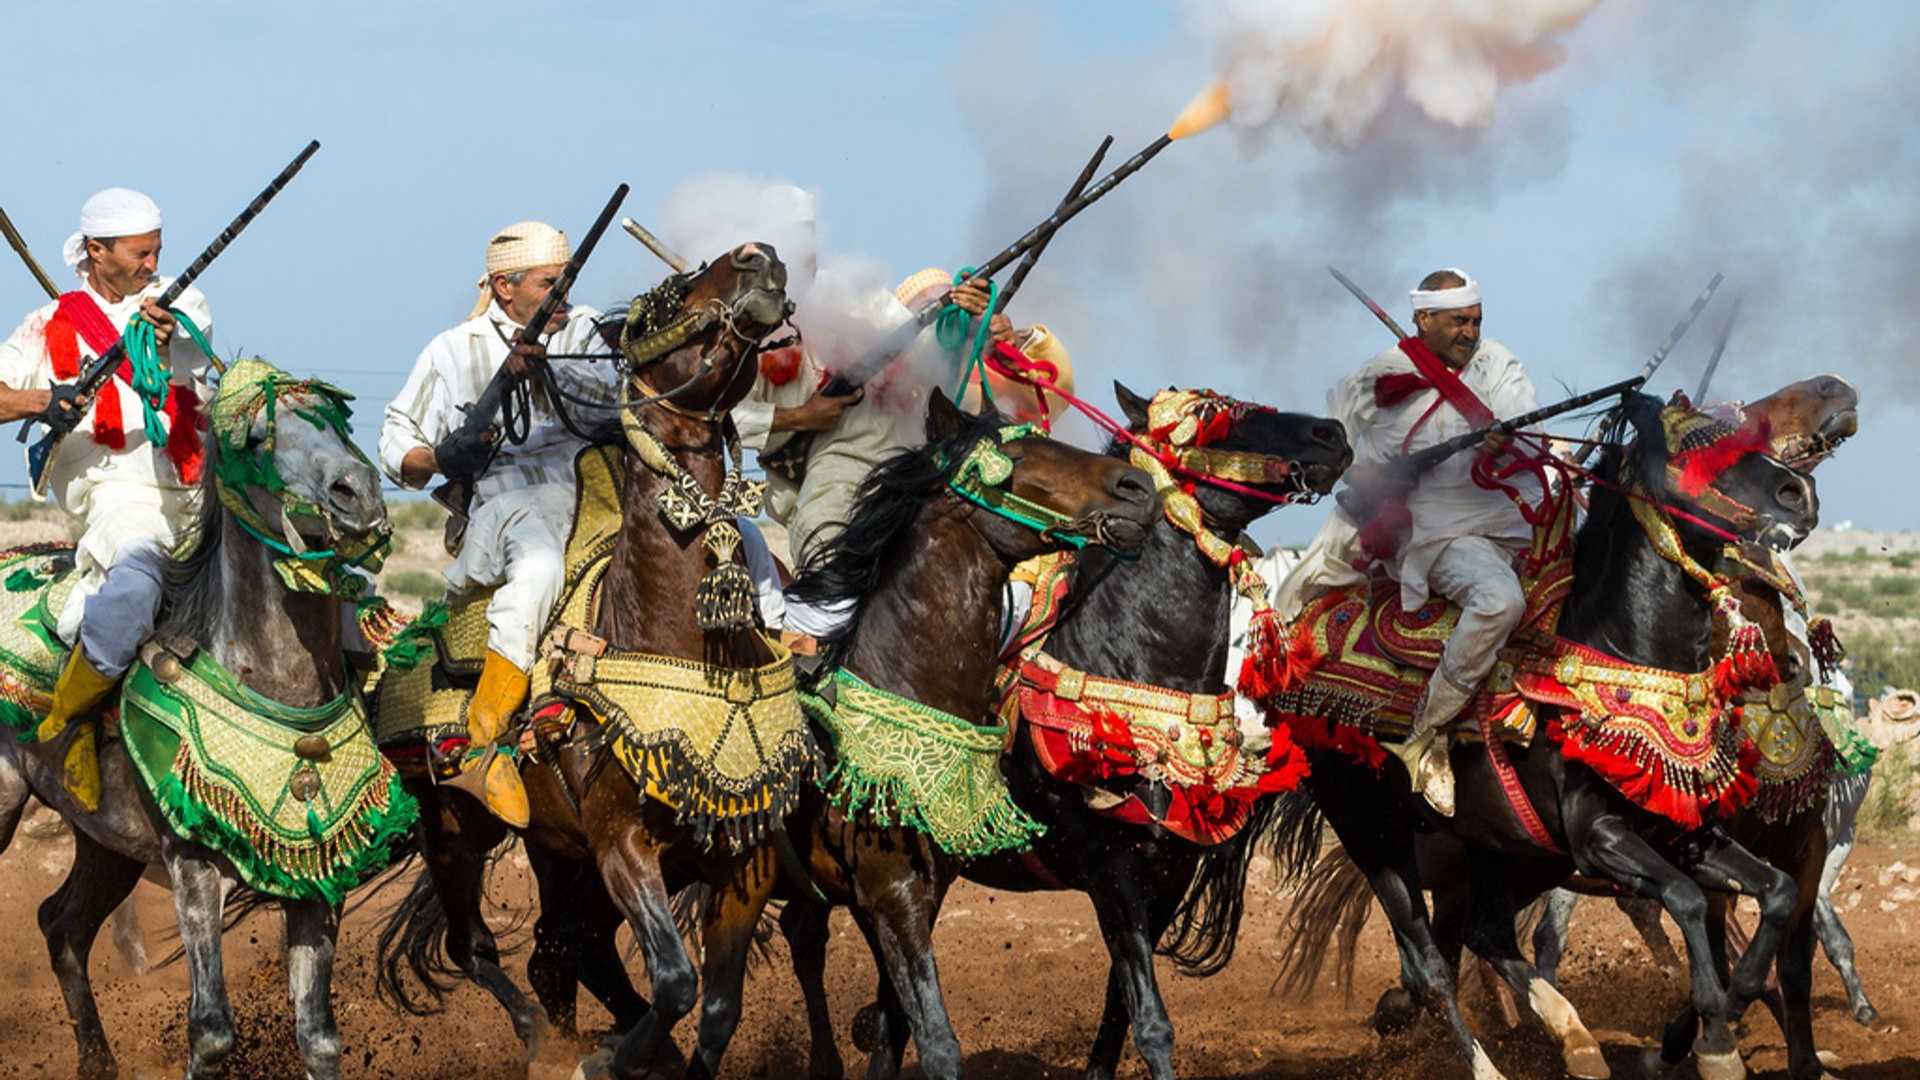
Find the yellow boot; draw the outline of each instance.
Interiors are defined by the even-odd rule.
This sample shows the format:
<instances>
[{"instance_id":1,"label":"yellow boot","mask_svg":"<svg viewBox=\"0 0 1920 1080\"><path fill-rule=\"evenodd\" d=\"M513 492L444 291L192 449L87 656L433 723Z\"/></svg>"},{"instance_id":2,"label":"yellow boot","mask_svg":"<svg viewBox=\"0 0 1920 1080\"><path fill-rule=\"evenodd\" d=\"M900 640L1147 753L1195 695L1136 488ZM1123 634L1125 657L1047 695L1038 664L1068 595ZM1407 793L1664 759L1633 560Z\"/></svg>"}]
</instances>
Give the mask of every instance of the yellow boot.
<instances>
[{"instance_id":1,"label":"yellow boot","mask_svg":"<svg viewBox=\"0 0 1920 1080\"><path fill-rule=\"evenodd\" d=\"M476 691L468 707L467 724L471 745L459 776L449 783L481 799L498 818L517 829L526 827L530 819L529 799L514 756L501 753L496 743L506 731L515 712L524 703L529 689L529 675L496 651L489 649Z\"/></svg>"},{"instance_id":2,"label":"yellow boot","mask_svg":"<svg viewBox=\"0 0 1920 1080\"><path fill-rule=\"evenodd\" d=\"M79 804L90 813L98 810L101 798L101 782L97 754L97 723L80 719L98 706L119 682L118 678L101 674L85 656L84 649L76 645L56 685L48 715L39 723L35 735L35 742L46 743L56 739L78 719L81 724L70 741L63 760L63 784Z\"/></svg>"}]
</instances>

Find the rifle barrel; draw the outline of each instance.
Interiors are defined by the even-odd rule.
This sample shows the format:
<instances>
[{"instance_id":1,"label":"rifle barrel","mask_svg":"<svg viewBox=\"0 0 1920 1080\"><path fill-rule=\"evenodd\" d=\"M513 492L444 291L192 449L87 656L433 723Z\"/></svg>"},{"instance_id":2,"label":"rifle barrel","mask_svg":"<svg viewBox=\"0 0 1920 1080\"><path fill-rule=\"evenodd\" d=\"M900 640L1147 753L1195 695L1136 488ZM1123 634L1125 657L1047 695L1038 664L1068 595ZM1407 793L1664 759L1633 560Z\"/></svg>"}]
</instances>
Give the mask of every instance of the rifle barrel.
<instances>
[{"instance_id":1,"label":"rifle barrel","mask_svg":"<svg viewBox=\"0 0 1920 1080\"><path fill-rule=\"evenodd\" d=\"M24 240L3 208L0 208L0 232L3 232L8 243L19 256L29 271L46 293L49 299L58 300L60 291L34 257Z\"/></svg>"},{"instance_id":2,"label":"rifle barrel","mask_svg":"<svg viewBox=\"0 0 1920 1080\"><path fill-rule=\"evenodd\" d=\"M551 317L565 299L585 262L612 221L629 191L629 185L622 183L615 190L567 263L535 314L522 329L517 339L518 344L529 345L537 343Z\"/></svg>"},{"instance_id":3,"label":"rifle barrel","mask_svg":"<svg viewBox=\"0 0 1920 1080\"><path fill-rule=\"evenodd\" d=\"M1643 367L1641 377L1649 379L1660 368L1672 350L1685 335L1711 300L1724 279L1723 274L1716 272L1702 291L1696 298L1685 315L1675 324L1668 337L1655 351Z\"/></svg>"},{"instance_id":4,"label":"rifle barrel","mask_svg":"<svg viewBox=\"0 0 1920 1080\"><path fill-rule=\"evenodd\" d=\"M1495 432L1510 433L1595 403L1610 397L1638 390L1646 381L1644 377L1636 376L1562 401L1451 439L1410 456L1416 468L1429 467L1459 451L1475 445Z\"/></svg>"},{"instance_id":5,"label":"rifle barrel","mask_svg":"<svg viewBox=\"0 0 1920 1080\"><path fill-rule=\"evenodd\" d=\"M1135 173L1174 141L1168 135L1162 135L1099 181L1035 226L1019 239L979 266L978 277L991 277L1051 235L1057 229L1114 189L1117 185Z\"/></svg>"},{"instance_id":6,"label":"rifle barrel","mask_svg":"<svg viewBox=\"0 0 1920 1080\"><path fill-rule=\"evenodd\" d=\"M1005 288L1001 291L995 308L996 312L1004 310L1018 291L1053 238L1054 233L1049 232L1043 240L1028 251ZM1097 171L1113 142L1113 136L1107 135L1080 172L1066 194L1056 208L1056 213L1067 206L1083 193Z\"/></svg>"},{"instance_id":7,"label":"rifle barrel","mask_svg":"<svg viewBox=\"0 0 1920 1080\"><path fill-rule=\"evenodd\" d=\"M1719 365L1741 311L1742 297L1735 296L1730 310L1693 398L1694 403L1698 405L1706 402L1706 395Z\"/></svg>"}]
</instances>

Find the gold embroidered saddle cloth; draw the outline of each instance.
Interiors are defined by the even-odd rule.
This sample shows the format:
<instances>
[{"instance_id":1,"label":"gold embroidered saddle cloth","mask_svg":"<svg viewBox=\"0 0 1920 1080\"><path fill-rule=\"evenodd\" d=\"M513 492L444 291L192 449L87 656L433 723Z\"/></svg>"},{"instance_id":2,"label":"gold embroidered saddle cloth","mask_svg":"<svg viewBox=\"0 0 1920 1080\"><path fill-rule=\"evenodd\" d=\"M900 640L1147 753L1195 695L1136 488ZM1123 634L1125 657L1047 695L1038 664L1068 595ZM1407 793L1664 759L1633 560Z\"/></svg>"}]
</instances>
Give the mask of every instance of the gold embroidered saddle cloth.
<instances>
[{"instance_id":1,"label":"gold embroidered saddle cloth","mask_svg":"<svg viewBox=\"0 0 1920 1080\"><path fill-rule=\"evenodd\" d=\"M369 695L376 735L384 752L410 773L423 767L426 745L467 738L466 711L485 661L488 632L486 610L495 589L491 587L463 591L443 603L429 604L382 653L380 673ZM616 447L592 447L583 451L575 460L576 490L575 509L564 561L566 570L559 608L603 567L621 525L621 496L625 475L623 457ZM552 688L548 667L535 664L529 700L538 700Z\"/></svg>"}]
</instances>

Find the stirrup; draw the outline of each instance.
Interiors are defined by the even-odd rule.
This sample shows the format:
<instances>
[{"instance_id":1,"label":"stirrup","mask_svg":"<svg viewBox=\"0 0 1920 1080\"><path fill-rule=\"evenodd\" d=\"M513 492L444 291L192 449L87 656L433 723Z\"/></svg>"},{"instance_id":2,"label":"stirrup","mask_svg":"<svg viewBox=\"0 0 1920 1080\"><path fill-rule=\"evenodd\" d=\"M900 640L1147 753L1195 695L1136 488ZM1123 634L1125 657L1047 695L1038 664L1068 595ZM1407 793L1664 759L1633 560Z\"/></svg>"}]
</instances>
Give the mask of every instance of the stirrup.
<instances>
[{"instance_id":1,"label":"stirrup","mask_svg":"<svg viewBox=\"0 0 1920 1080\"><path fill-rule=\"evenodd\" d=\"M525 828L530 822L530 806L526 789L518 771L517 757L497 742L479 750L470 749L459 773L439 783L465 793L477 800L503 822L517 829Z\"/></svg>"}]
</instances>

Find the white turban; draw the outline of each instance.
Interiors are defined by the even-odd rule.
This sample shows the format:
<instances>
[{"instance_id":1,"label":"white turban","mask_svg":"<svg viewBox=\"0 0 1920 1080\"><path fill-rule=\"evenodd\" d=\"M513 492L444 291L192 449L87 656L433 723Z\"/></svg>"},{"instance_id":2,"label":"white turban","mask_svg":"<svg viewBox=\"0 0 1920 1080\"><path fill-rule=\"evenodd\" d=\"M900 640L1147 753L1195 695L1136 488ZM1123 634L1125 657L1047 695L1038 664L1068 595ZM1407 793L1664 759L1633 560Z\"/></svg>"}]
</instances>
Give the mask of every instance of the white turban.
<instances>
[{"instance_id":1,"label":"white turban","mask_svg":"<svg viewBox=\"0 0 1920 1080\"><path fill-rule=\"evenodd\" d=\"M1451 288L1432 290L1415 289L1411 291L1412 310L1416 312L1442 310L1451 310L1469 307L1482 303L1478 282L1464 271L1457 268L1447 268L1442 271L1459 277L1465 284Z\"/></svg>"},{"instance_id":2,"label":"white turban","mask_svg":"<svg viewBox=\"0 0 1920 1080\"><path fill-rule=\"evenodd\" d=\"M660 235L680 255L697 265L750 241L772 245L789 272L788 294L799 303L811 286L818 260L817 199L813 193L784 181L771 181L734 174L709 174L686 181L669 194L662 208Z\"/></svg>"},{"instance_id":3,"label":"white turban","mask_svg":"<svg viewBox=\"0 0 1920 1080\"><path fill-rule=\"evenodd\" d=\"M521 272L538 267L568 263L572 256L570 245L564 233L546 224L535 221L522 221L500 230L489 241L485 258L485 273L477 283L481 293L469 318L476 317L486 311L492 299L490 281L493 276Z\"/></svg>"},{"instance_id":4,"label":"white turban","mask_svg":"<svg viewBox=\"0 0 1920 1080\"><path fill-rule=\"evenodd\" d=\"M85 278L86 239L107 239L140 235L160 230L163 226L160 208L147 195L126 188L109 188L92 195L81 207L78 231L68 238L63 248L64 262Z\"/></svg>"}]
</instances>

